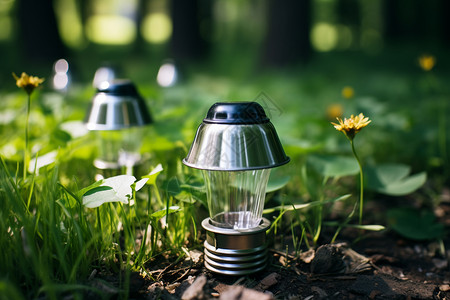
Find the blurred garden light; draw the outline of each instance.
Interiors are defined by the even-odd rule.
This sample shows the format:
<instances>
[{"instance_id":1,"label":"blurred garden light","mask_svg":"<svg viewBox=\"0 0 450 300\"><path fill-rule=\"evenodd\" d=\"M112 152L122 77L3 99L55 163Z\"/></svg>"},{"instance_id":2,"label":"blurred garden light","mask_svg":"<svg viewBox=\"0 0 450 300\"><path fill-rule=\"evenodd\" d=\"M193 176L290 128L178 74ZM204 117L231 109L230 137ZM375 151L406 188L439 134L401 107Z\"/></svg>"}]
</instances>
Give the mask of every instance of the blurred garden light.
<instances>
[{"instance_id":1,"label":"blurred garden light","mask_svg":"<svg viewBox=\"0 0 450 300\"><path fill-rule=\"evenodd\" d=\"M59 59L54 63L53 72L54 70L53 81L53 85L54 89L59 90L66 90L68 87L70 81L69 70L69 64L67 60L63 59Z\"/></svg>"},{"instance_id":2,"label":"blurred garden light","mask_svg":"<svg viewBox=\"0 0 450 300\"><path fill-rule=\"evenodd\" d=\"M178 72L174 62L171 60L167 60L169 61L164 62L159 69L157 76L157 83L162 87L168 87L172 86L177 83L178 77Z\"/></svg>"},{"instance_id":3,"label":"blurred garden light","mask_svg":"<svg viewBox=\"0 0 450 300\"><path fill-rule=\"evenodd\" d=\"M141 160L140 149L143 137L147 128L146 126L153 122L144 100L138 93L136 88L132 82L128 80L114 80L109 82L105 81L97 88L97 92L86 117L86 125L89 130L93 131L97 134L98 144L98 152L97 157L94 161L94 166L98 169L103 170L106 175L120 172L121 168L125 167L127 175L131 175L134 166L138 164Z\"/></svg>"},{"instance_id":4,"label":"blurred garden light","mask_svg":"<svg viewBox=\"0 0 450 300\"><path fill-rule=\"evenodd\" d=\"M96 70L93 81L93 83L92 83L95 88L99 88L103 83L104 82L110 82L117 78L117 72L113 67L107 66L102 66Z\"/></svg>"},{"instance_id":5,"label":"blurred garden light","mask_svg":"<svg viewBox=\"0 0 450 300\"><path fill-rule=\"evenodd\" d=\"M207 198L210 217L203 220L202 225L208 234L205 243L205 266L210 270L217 273L231 275L242 275L257 272L265 268L267 260L266 232L270 225L270 221L262 217L266 188L270 173L270 169L288 163L290 159L286 156L274 127L270 121L261 105L255 102L224 102L214 104L209 110L206 117L198 129L194 140L187 156L183 161L184 165L202 170L207 192Z\"/></svg>"}]
</instances>

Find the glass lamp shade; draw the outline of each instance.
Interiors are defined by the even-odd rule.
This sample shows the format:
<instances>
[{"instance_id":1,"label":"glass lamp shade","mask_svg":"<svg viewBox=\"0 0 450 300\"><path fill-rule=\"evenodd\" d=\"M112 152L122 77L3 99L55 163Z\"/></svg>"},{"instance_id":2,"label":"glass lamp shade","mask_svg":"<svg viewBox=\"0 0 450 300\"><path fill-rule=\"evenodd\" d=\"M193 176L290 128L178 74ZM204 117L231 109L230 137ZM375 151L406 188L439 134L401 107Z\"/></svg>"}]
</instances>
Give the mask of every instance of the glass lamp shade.
<instances>
[{"instance_id":1,"label":"glass lamp shade","mask_svg":"<svg viewBox=\"0 0 450 300\"><path fill-rule=\"evenodd\" d=\"M94 162L95 167L99 169L118 169L122 167L132 167L138 163L141 159L140 150L142 144L142 140L145 133L145 127L133 127L120 130L93 131L97 144L97 156Z\"/></svg>"},{"instance_id":2,"label":"glass lamp shade","mask_svg":"<svg viewBox=\"0 0 450 300\"><path fill-rule=\"evenodd\" d=\"M269 178L270 169L262 169L258 170L236 171L229 172L227 171L218 171L202 170L206 186L209 211L211 218L211 223L218 227L237 229L247 229L256 227L261 223L262 212L264 204L266 186Z\"/></svg>"},{"instance_id":3,"label":"glass lamp shade","mask_svg":"<svg viewBox=\"0 0 450 300\"><path fill-rule=\"evenodd\" d=\"M93 162L95 166L100 169L116 169L123 166L130 167L136 164L140 159L139 151L145 131L145 126L153 122L152 118L142 97L138 94L137 90L131 81L127 80L115 80L110 82L104 82L100 84L94 97L86 117L86 125L89 130L93 131L97 134L96 138L98 142L98 154L97 159Z\"/></svg>"}]
</instances>

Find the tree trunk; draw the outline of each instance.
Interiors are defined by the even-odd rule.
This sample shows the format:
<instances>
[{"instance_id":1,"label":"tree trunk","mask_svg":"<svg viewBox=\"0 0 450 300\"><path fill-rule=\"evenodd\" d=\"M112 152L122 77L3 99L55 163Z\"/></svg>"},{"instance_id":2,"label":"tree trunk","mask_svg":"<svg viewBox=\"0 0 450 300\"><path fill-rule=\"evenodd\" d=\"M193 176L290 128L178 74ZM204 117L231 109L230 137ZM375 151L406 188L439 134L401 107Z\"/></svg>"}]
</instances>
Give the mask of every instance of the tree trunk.
<instances>
[{"instance_id":1,"label":"tree trunk","mask_svg":"<svg viewBox=\"0 0 450 300\"><path fill-rule=\"evenodd\" d=\"M312 52L309 38L310 26L310 0L269 0L268 30L266 35L265 46L263 54L263 64L267 66L286 66L301 62L305 62L309 60Z\"/></svg>"},{"instance_id":2,"label":"tree trunk","mask_svg":"<svg viewBox=\"0 0 450 300\"><path fill-rule=\"evenodd\" d=\"M204 58L208 51L208 46L206 40L202 37L201 32L200 23L207 20L208 16L210 13L211 1L209 0L204 1L198 0L172 0L171 7L171 11L173 26L173 31L170 46L170 51L172 56L177 62L182 63L185 61L194 60Z\"/></svg>"},{"instance_id":3,"label":"tree trunk","mask_svg":"<svg viewBox=\"0 0 450 300\"><path fill-rule=\"evenodd\" d=\"M58 31L55 13L52 1L19 0L17 10L19 22L19 30L20 52L25 64L33 64L37 63L50 64L54 63L57 59L65 57L66 53L66 49L62 42Z\"/></svg>"}]
</instances>

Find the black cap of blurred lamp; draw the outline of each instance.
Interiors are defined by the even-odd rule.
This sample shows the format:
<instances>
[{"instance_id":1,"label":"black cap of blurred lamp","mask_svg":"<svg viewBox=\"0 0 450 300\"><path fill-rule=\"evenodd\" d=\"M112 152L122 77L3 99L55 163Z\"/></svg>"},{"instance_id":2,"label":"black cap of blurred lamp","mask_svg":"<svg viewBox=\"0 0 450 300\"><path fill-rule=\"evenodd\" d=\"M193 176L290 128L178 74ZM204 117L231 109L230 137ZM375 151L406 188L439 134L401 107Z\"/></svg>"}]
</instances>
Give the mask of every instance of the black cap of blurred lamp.
<instances>
[{"instance_id":1,"label":"black cap of blurred lamp","mask_svg":"<svg viewBox=\"0 0 450 300\"><path fill-rule=\"evenodd\" d=\"M89 130L118 130L131 127L148 125L154 122L143 99L139 94L135 86L130 80L123 79L121 80L105 81L98 85L96 96L95 94L91 105L86 116L86 125Z\"/></svg>"},{"instance_id":2,"label":"black cap of blurred lamp","mask_svg":"<svg viewBox=\"0 0 450 300\"><path fill-rule=\"evenodd\" d=\"M208 112L206 117L203 121L206 123L221 124L261 124L269 122L269 119L266 115L264 110L261 105L256 102L218 102L211 106Z\"/></svg>"}]
</instances>

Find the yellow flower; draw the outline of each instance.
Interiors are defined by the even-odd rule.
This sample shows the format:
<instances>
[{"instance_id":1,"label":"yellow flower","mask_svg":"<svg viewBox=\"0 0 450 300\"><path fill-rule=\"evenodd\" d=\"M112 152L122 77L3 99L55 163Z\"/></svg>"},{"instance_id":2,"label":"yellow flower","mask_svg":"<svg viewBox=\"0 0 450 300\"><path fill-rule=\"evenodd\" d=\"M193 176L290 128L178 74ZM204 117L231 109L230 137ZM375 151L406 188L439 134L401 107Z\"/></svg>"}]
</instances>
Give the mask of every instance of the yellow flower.
<instances>
[{"instance_id":1,"label":"yellow flower","mask_svg":"<svg viewBox=\"0 0 450 300\"><path fill-rule=\"evenodd\" d=\"M354 97L354 93L355 93L353 88L349 86L345 86L342 90L341 93L342 97L346 99L350 99Z\"/></svg>"},{"instance_id":2,"label":"yellow flower","mask_svg":"<svg viewBox=\"0 0 450 300\"><path fill-rule=\"evenodd\" d=\"M436 63L436 59L434 56L430 55L423 55L418 58L419 63L420 67L425 71L429 71L434 67Z\"/></svg>"},{"instance_id":3,"label":"yellow flower","mask_svg":"<svg viewBox=\"0 0 450 300\"><path fill-rule=\"evenodd\" d=\"M343 132L350 140L353 140L354 136L363 128L367 126L371 121L368 117L365 117L361 112L358 116L351 115L350 119L344 118L344 120L340 119L341 118L336 118L339 122L339 124L334 123L332 122L336 130Z\"/></svg>"},{"instance_id":4,"label":"yellow flower","mask_svg":"<svg viewBox=\"0 0 450 300\"><path fill-rule=\"evenodd\" d=\"M35 88L39 86L44 80L43 78L39 78L34 76L30 76L24 72L23 71L20 78L14 73L13 72L13 77L14 77L16 81L16 85L26 91L29 95L33 92Z\"/></svg>"}]
</instances>

